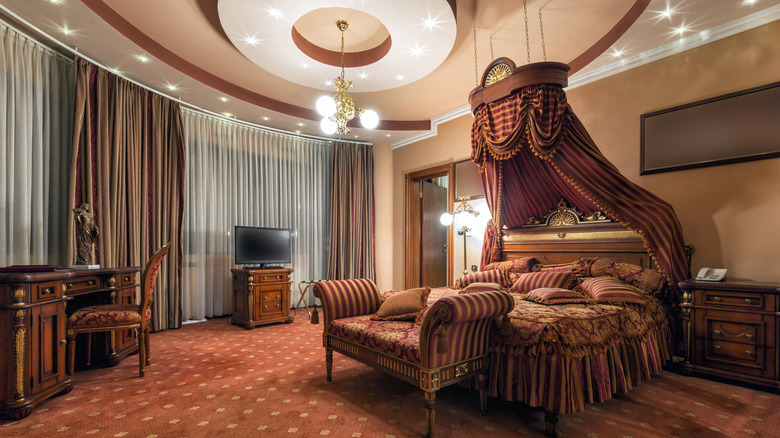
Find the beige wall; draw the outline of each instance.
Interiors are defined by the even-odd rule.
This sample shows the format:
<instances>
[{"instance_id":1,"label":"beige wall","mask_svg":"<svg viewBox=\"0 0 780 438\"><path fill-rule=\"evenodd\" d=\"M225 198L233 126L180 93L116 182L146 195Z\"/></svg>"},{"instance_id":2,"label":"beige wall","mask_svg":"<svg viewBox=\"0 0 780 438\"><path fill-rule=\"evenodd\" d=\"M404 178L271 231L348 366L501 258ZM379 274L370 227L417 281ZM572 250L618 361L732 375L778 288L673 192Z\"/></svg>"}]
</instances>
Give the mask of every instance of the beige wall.
<instances>
[{"instance_id":1,"label":"beige wall","mask_svg":"<svg viewBox=\"0 0 780 438\"><path fill-rule=\"evenodd\" d=\"M727 267L730 278L780 282L776 253L780 245L780 234L776 225L780 216L780 159L774 159L642 176L639 175L639 122L640 114L780 80L780 32L780 21L770 24L568 91L569 102L603 153L627 177L673 205L682 224L685 240L698 248L692 262L694 271L703 266ZM469 157L471 116L467 115L439 126L438 136L392 151L392 183L389 189L385 181L377 187L377 194L392 192L392 258L383 253L381 259L392 267L392 288L403 287L404 249L404 178L407 173ZM388 242L383 242L381 251L387 251ZM377 264L381 265L378 245Z\"/></svg>"},{"instance_id":2,"label":"beige wall","mask_svg":"<svg viewBox=\"0 0 780 438\"><path fill-rule=\"evenodd\" d=\"M392 193L393 173L392 168L393 154L389 143L374 144L374 171L375 193L375 237L376 271L376 283L381 291L393 289L394 264L392 257L392 223L393 201Z\"/></svg>"}]
</instances>

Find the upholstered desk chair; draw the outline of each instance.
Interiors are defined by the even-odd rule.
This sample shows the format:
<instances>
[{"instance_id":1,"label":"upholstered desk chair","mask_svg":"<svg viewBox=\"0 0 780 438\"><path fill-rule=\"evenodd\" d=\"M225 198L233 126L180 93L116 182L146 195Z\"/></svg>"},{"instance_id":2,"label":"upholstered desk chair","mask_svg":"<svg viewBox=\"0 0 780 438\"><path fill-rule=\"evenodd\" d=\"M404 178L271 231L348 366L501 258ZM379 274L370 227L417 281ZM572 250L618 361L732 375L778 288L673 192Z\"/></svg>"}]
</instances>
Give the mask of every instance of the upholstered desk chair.
<instances>
[{"instance_id":1,"label":"upholstered desk chair","mask_svg":"<svg viewBox=\"0 0 780 438\"><path fill-rule=\"evenodd\" d=\"M115 304L89 306L78 310L69 317L67 323L68 353L68 374L73 376L75 361L75 338L80 333L88 333L88 355L91 349L91 333L96 332L109 332L112 337L119 331L129 329L136 329L138 334L139 376L144 377L144 366L150 364L150 355L149 336L150 330L152 293L163 257L168 253L170 241L157 251L149 260L142 274L141 281L141 301L139 305Z\"/></svg>"}]
</instances>

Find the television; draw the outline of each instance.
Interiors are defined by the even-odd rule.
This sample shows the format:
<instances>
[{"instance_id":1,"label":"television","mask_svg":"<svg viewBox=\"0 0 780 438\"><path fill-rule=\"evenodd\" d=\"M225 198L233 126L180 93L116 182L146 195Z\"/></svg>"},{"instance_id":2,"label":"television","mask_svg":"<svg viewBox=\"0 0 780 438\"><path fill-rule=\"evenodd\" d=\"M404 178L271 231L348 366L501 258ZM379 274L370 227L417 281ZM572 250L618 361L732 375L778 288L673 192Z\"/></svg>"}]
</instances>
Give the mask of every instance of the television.
<instances>
[{"instance_id":1,"label":"television","mask_svg":"<svg viewBox=\"0 0 780 438\"><path fill-rule=\"evenodd\" d=\"M235 264L268 269L282 263L292 263L292 237L291 230L286 228L276 228L241 226L236 225L234 234L235 240Z\"/></svg>"}]
</instances>

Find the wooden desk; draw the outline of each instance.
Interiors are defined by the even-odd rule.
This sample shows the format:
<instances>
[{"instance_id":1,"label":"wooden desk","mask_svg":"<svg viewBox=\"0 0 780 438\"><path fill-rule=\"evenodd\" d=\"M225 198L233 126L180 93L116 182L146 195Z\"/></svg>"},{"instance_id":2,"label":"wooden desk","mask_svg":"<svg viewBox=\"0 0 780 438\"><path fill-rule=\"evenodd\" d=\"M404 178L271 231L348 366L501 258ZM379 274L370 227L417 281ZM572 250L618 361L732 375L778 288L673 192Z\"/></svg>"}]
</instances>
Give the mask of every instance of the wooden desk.
<instances>
[{"instance_id":1,"label":"wooden desk","mask_svg":"<svg viewBox=\"0 0 780 438\"><path fill-rule=\"evenodd\" d=\"M24 272L0 273L0 417L18 419L28 416L38 403L54 395L66 393L72 389L72 377L66 375L66 324L68 315L78 308L94 304L121 303L134 303L139 267L86 270L52 270L40 272ZM131 329L115 339L110 336L98 337L93 335L93 351L100 357L93 361L106 365L117 365L121 359L137 350L135 335Z\"/></svg>"}]
</instances>

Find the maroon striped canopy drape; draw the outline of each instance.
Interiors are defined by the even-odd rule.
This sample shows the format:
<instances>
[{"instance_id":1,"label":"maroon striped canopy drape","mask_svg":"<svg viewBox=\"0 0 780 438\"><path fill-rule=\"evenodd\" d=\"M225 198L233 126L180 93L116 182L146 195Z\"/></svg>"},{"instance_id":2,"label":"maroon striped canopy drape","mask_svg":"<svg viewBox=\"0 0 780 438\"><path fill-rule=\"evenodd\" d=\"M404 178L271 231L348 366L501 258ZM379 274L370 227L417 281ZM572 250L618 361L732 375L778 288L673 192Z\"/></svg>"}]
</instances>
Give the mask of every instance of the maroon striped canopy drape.
<instances>
[{"instance_id":1,"label":"maroon striped canopy drape","mask_svg":"<svg viewBox=\"0 0 780 438\"><path fill-rule=\"evenodd\" d=\"M624 177L602 154L568 104L562 86L549 84L523 86L507 97L476 107L472 132L472 159L480 168L487 201L493 217L486 230L481 265L499 260L501 247L501 228L522 226L531 216L543 217L563 196L588 216L597 210L640 234L648 251L660 270L673 285L689 276L681 227L672 206Z\"/></svg>"}]
</instances>

